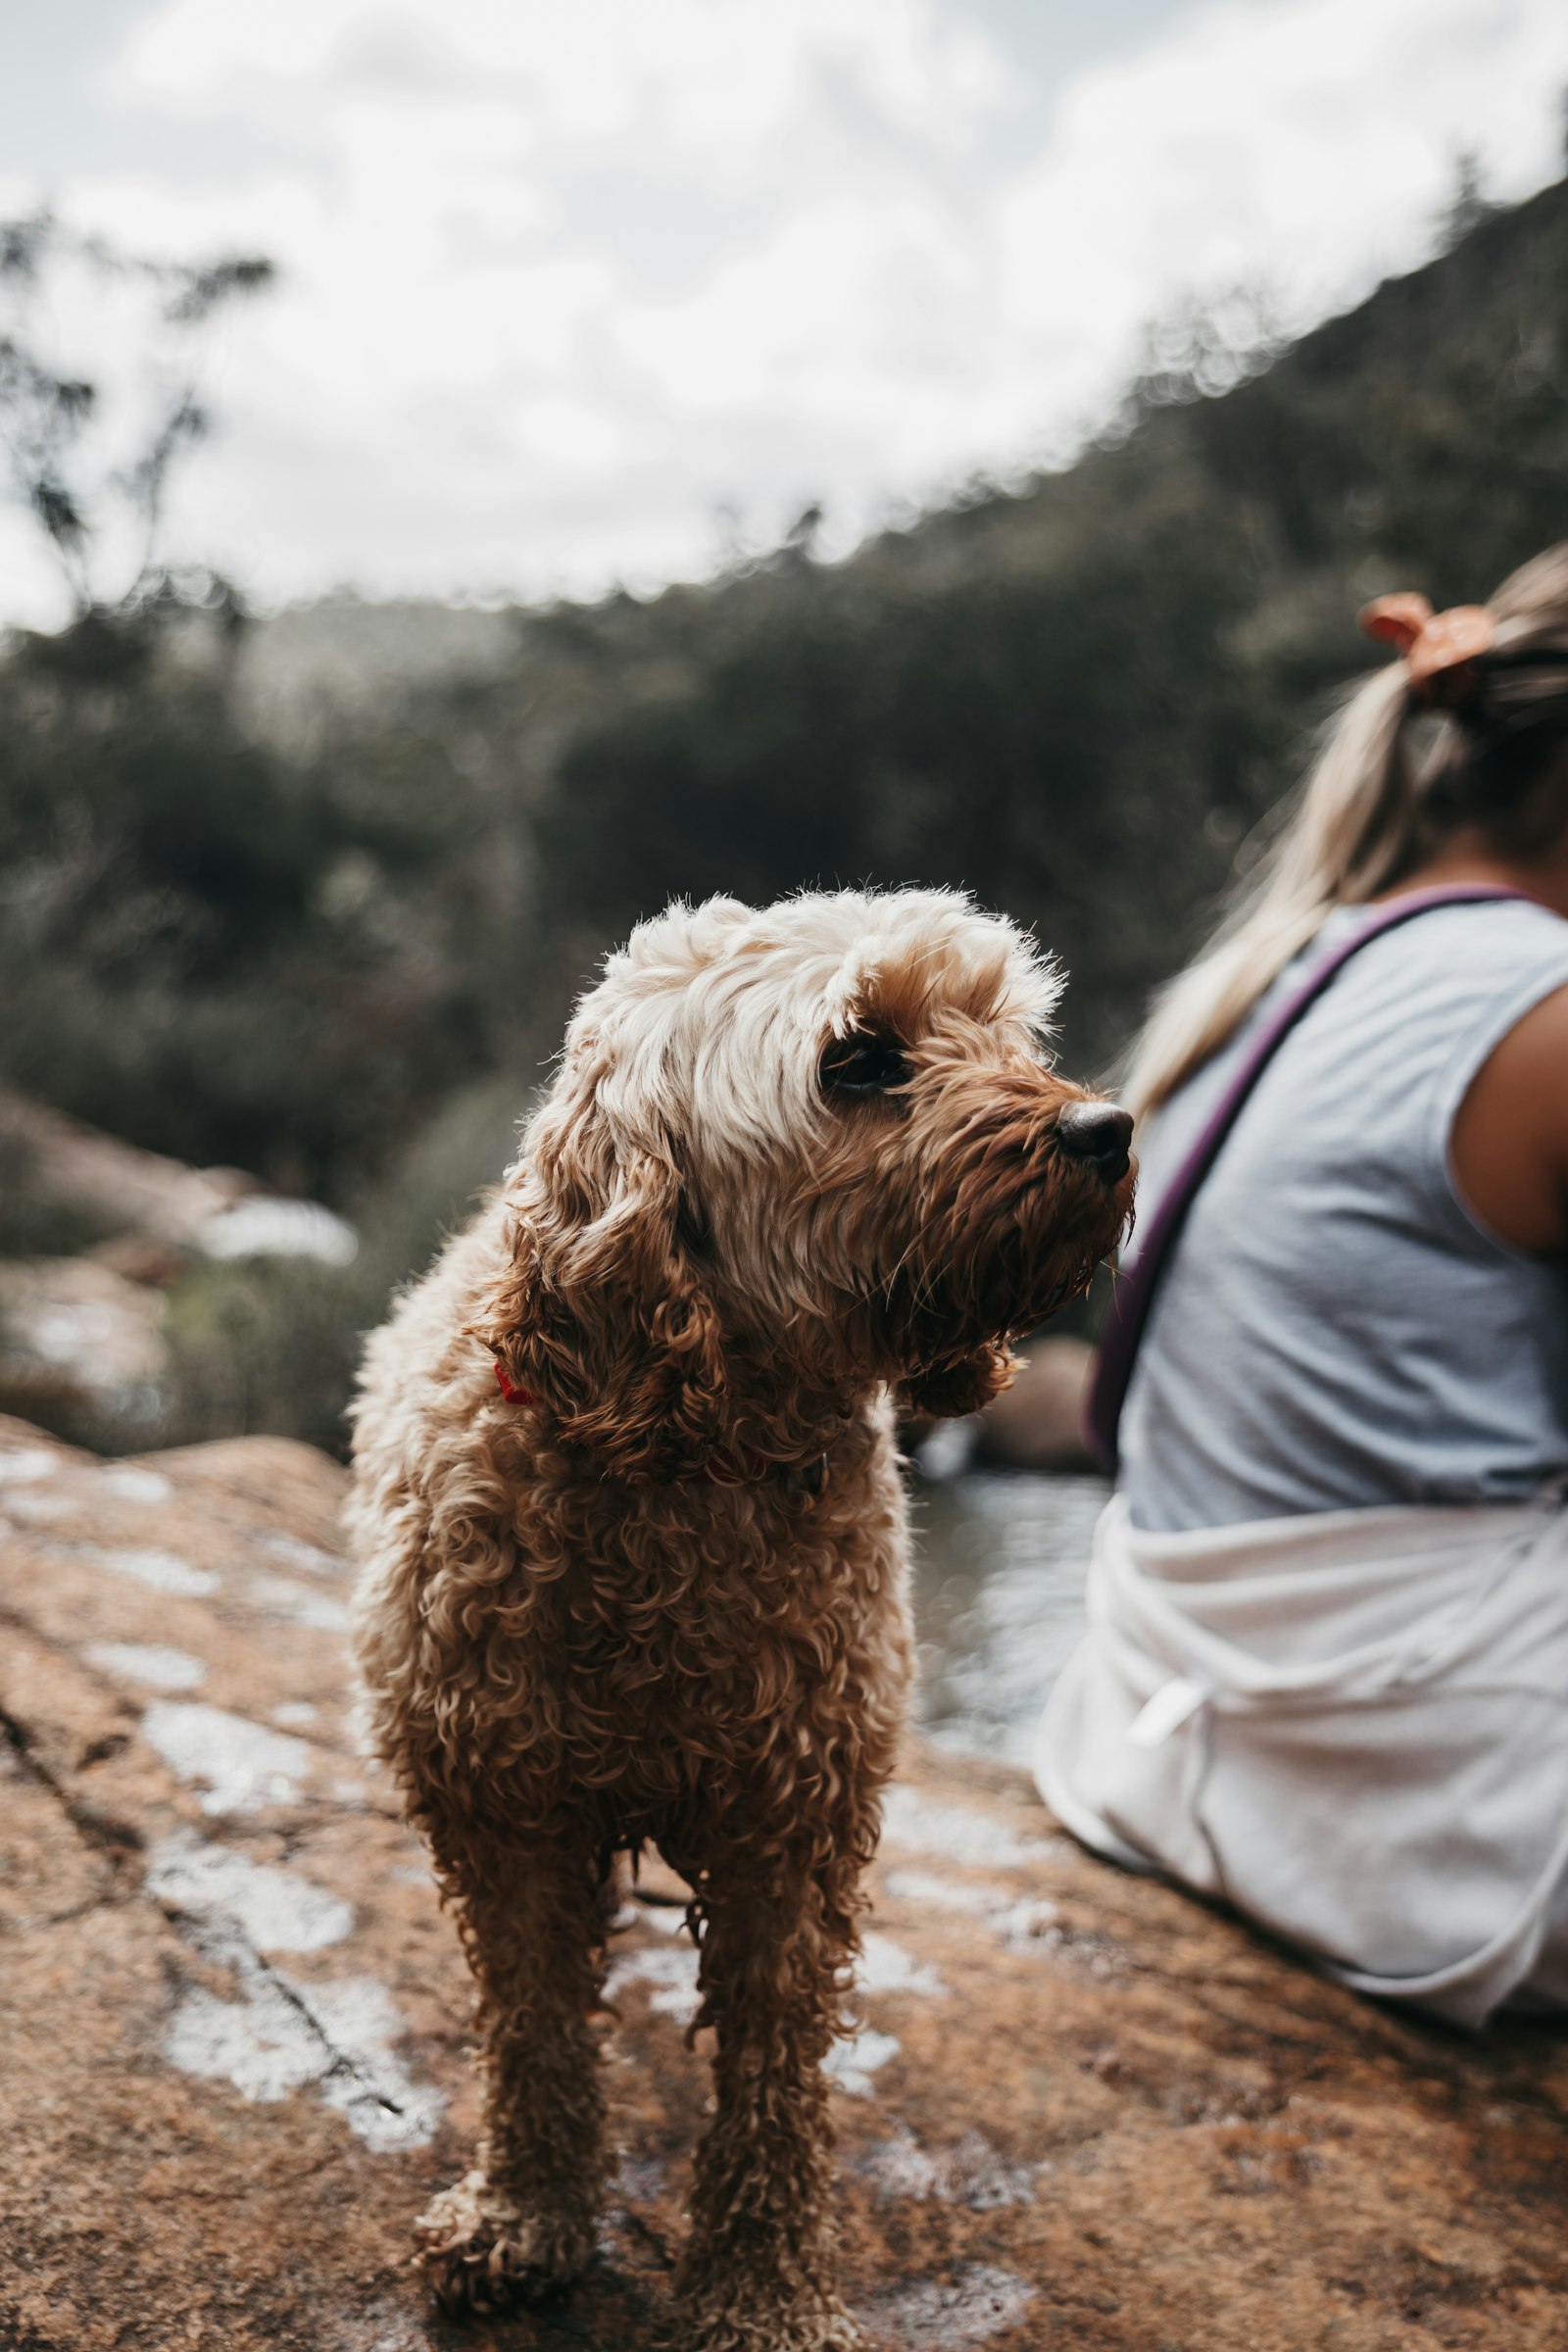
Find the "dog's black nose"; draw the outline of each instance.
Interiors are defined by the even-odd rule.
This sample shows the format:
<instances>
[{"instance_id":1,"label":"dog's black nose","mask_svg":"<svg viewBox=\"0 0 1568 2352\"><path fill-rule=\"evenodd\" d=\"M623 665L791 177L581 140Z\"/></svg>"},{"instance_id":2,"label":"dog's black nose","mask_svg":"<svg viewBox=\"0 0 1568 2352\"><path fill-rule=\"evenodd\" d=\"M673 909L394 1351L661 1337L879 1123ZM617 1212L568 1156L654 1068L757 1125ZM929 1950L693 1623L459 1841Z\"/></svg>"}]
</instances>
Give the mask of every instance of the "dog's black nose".
<instances>
[{"instance_id":1,"label":"dog's black nose","mask_svg":"<svg viewBox=\"0 0 1568 2352\"><path fill-rule=\"evenodd\" d=\"M1131 1114L1112 1102L1090 1101L1069 1104L1061 1113L1056 1126L1060 1148L1072 1155L1088 1161L1106 1182L1118 1182L1130 1164L1130 1143L1134 1122Z\"/></svg>"}]
</instances>

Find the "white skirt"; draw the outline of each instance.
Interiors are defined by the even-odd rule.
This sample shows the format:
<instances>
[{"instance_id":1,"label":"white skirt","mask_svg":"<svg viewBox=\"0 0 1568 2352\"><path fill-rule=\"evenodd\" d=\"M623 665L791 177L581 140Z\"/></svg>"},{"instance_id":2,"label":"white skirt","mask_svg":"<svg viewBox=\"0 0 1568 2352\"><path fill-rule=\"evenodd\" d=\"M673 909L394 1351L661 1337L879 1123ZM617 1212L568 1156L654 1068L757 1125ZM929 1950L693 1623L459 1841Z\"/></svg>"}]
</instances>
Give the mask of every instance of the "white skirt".
<instances>
[{"instance_id":1,"label":"white skirt","mask_svg":"<svg viewBox=\"0 0 1568 2352\"><path fill-rule=\"evenodd\" d=\"M1051 1695L1038 1735L1035 1776L1048 1804L1082 1841L1134 1869L1154 1869L1229 1903L1304 1950L1328 1973L1362 1991L1415 2002L1457 2023L1478 2027L1504 1999L1568 1999L1568 1511L1556 1490L1528 1506L1351 1510L1164 1536L1136 1531L1116 1497L1098 1526L1088 1591L1089 1632Z\"/></svg>"}]
</instances>

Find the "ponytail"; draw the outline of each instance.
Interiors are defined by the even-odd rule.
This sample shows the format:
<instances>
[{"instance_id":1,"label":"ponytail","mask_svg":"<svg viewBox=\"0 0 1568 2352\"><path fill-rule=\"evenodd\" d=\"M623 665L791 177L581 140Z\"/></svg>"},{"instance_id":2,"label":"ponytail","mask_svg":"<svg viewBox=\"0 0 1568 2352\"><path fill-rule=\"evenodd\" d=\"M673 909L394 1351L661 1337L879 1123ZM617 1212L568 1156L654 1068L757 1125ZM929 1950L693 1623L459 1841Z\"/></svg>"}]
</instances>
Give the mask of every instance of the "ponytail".
<instances>
[{"instance_id":1,"label":"ponytail","mask_svg":"<svg viewBox=\"0 0 1568 2352\"><path fill-rule=\"evenodd\" d=\"M1282 970L1313 937L1334 905L1369 901L1396 873L1411 831L1413 792L1403 731L1408 690L1396 664L1363 683L1332 726L1294 819L1275 848L1258 885L1237 906L1200 958L1161 992L1138 1044L1122 1097L1139 1116L1156 1107L1231 1036Z\"/></svg>"},{"instance_id":2,"label":"ponytail","mask_svg":"<svg viewBox=\"0 0 1568 2352\"><path fill-rule=\"evenodd\" d=\"M1140 1117L1156 1108L1234 1034L1253 1006L1337 906L1365 904L1395 885L1433 843L1431 828L1485 818L1539 769L1539 757L1520 759L1528 738L1539 756L1544 729L1560 751L1568 719L1568 554L1567 545L1537 559L1512 576L1492 602L1489 651L1468 665L1463 703L1447 701L1434 756L1419 764L1412 756L1407 721L1436 699L1413 681L1408 662L1395 662L1362 682L1331 724L1295 813L1267 860L1260 879L1234 907L1200 956L1161 992L1134 1051L1122 1097ZM1479 804L1473 786L1488 786Z\"/></svg>"}]
</instances>

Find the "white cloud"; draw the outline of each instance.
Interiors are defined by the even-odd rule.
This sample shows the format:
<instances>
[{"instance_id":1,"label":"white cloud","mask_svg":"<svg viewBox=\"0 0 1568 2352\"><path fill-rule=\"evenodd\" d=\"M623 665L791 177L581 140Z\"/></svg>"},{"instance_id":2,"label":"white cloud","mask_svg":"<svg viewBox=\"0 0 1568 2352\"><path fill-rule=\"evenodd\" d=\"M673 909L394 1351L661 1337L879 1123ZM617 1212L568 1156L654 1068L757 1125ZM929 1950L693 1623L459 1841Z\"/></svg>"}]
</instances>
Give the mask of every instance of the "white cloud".
<instances>
[{"instance_id":1,"label":"white cloud","mask_svg":"<svg viewBox=\"0 0 1568 2352\"><path fill-rule=\"evenodd\" d=\"M106 104L208 134L205 170L78 174L56 192L74 219L165 251L233 244L271 252L285 272L280 290L226 324L211 389L226 429L189 469L179 518L185 553L214 557L266 596L300 594L351 576L374 589L587 588L700 569L723 501L770 532L808 497L823 496L844 531L979 466L1013 467L1060 442L1112 387L1146 318L1183 289L1261 273L1303 318L1423 256L1461 143L1478 150L1498 192L1525 193L1555 170L1556 92L1568 78L1568 12L1550 0L1256 0L1186 14L1145 49L1075 75L1027 162L1016 164L1019 94L1003 57L949 0L274 0L262 12L215 0L159 0L105 77ZM14 518L0 534L0 601L33 594L34 561ZM214 134L232 145L226 172L210 164ZM5 209L32 193L0 181Z\"/></svg>"},{"instance_id":2,"label":"white cloud","mask_svg":"<svg viewBox=\"0 0 1568 2352\"><path fill-rule=\"evenodd\" d=\"M1230 3L1198 13L1158 47L1119 66L1085 72L1066 97L1051 146L1005 192L999 207L1009 309L1021 319L1040 318L1055 288L1069 305L1148 303L1251 271L1265 270L1303 309L1360 292L1379 271L1411 266L1451 186L1457 151L1477 149L1495 192L1520 197L1553 176L1562 157L1559 95L1568 76L1568 14L1550 0L1303 0L1261 9Z\"/></svg>"}]
</instances>

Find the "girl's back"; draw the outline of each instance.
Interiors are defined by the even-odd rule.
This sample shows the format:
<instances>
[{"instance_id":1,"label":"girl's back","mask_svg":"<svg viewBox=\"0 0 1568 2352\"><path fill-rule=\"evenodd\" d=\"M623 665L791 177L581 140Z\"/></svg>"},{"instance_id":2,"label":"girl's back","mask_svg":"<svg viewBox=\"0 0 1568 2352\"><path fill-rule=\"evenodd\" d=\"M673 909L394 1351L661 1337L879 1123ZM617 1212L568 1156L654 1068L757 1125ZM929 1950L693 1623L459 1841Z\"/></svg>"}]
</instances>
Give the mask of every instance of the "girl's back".
<instances>
[{"instance_id":1,"label":"girl's back","mask_svg":"<svg viewBox=\"0 0 1568 2352\"><path fill-rule=\"evenodd\" d=\"M1508 1999L1568 2006L1568 544L1524 566L1485 606L1439 613L1413 592L1377 599L1362 623L1402 653L1347 705L1251 900L1164 995L1130 1073L1130 1104L1144 1115L1142 1228L1262 1043L1281 988L1303 987L1314 959L1388 914L1284 1035L1200 1183L1154 1288L1120 1419L1121 1485L1097 1529L1085 1638L1054 1689L1038 1737L1036 1778L1059 1818L1096 1849L1229 1900L1350 1984L1476 2026ZM1116 1329L1137 1344L1142 1284L1125 1293Z\"/></svg>"},{"instance_id":2,"label":"girl's back","mask_svg":"<svg viewBox=\"0 0 1568 2352\"><path fill-rule=\"evenodd\" d=\"M1462 1202L1449 1172L1449 1135L1461 1101L1496 1044L1538 1002L1568 983L1568 922L1536 904L1503 901L1439 908L1370 944L1336 977L1266 1069L1198 1196L1162 1279L1121 1420L1121 1483L1136 1526L1169 1532L1292 1514L1396 1503L1484 1503L1522 1499L1568 1471L1568 1267L1526 1256L1493 1236ZM1243 1028L1165 1103L1140 1142L1145 1231L1167 1181L1260 1023L1316 954L1333 946L1361 910L1341 908L1263 999Z\"/></svg>"}]
</instances>

